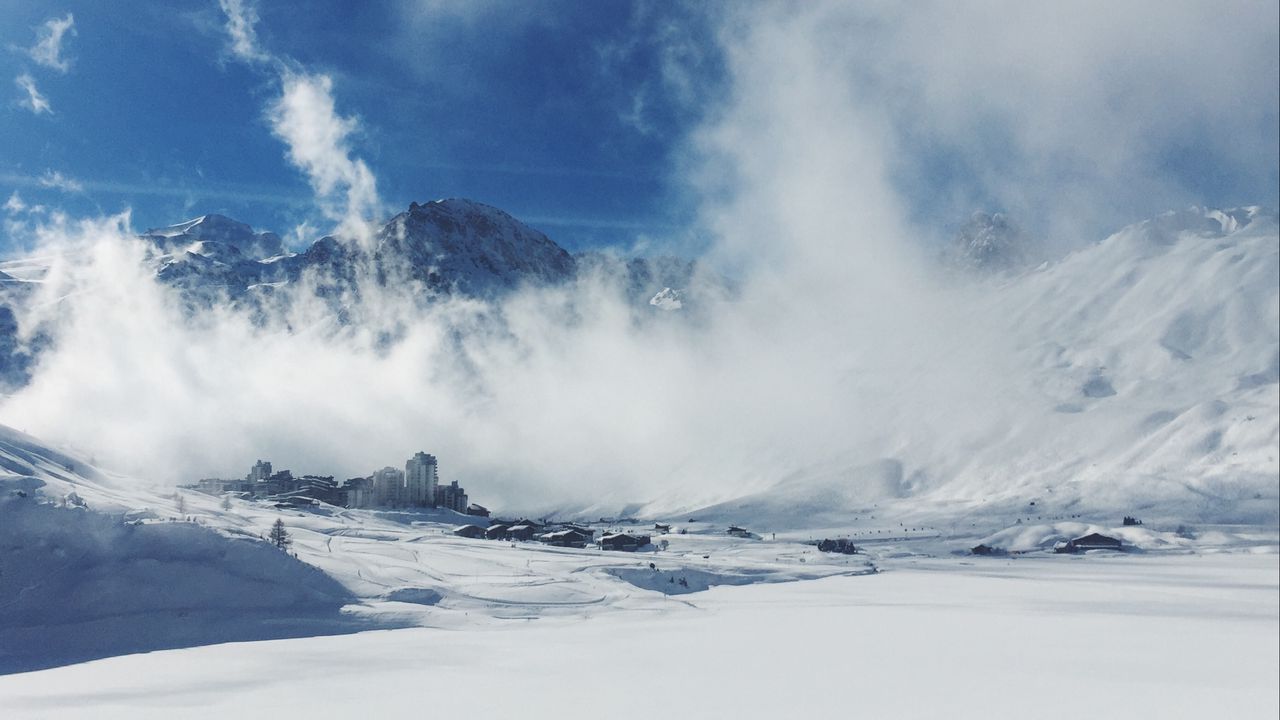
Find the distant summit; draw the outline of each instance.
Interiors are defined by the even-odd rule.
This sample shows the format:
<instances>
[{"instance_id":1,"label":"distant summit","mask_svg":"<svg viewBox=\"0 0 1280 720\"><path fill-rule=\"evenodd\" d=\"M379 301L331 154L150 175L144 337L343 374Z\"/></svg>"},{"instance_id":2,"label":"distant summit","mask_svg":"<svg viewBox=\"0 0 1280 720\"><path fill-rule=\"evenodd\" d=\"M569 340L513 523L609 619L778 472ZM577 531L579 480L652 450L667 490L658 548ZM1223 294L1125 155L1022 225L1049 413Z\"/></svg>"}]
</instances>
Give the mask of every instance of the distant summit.
<instances>
[{"instance_id":1,"label":"distant summit","mask_svg":"<svg viewBox=\"0 0 1280 720\"><path fill-rule=\"evenodd\" d=\"M456 292L479 297L490 297L526 282L540 284L563 282L573 276L576 266L574 257L545 235L497 208L467 199L443 199L422 204L412 203L408 210L393 217L376 235L375 263L384 277L395 277L397 272L407 270L410 276L435 291Z\"/></svg>"},{"instance_id":2,"label":"distant summit","mask_svg":"<svg viewBox=\"0 0 1280 720\"><path fill-rule=\"evenodd\" d=\"M961 268L985 272L1000 272L1022 268L1041 260L1038 245L1003 213L975 212L956 234L951 244L945 252L950 263Z\"/></svg>"},{"instance_id":3,"label":"distant summit","mask_svg":"<svg viewBox=\"0 0 1280 720\"><path fill-rule=\"evenodd\" d=\"M234 254L249 259L261 259L282 255L285 251L281 238L273 232L255 233L249 225L221 215L209 214L168 227L148 230L141 237L152 241L159 247L170 250L183 250L206 256Z\"/></svg>"}]
</instances>

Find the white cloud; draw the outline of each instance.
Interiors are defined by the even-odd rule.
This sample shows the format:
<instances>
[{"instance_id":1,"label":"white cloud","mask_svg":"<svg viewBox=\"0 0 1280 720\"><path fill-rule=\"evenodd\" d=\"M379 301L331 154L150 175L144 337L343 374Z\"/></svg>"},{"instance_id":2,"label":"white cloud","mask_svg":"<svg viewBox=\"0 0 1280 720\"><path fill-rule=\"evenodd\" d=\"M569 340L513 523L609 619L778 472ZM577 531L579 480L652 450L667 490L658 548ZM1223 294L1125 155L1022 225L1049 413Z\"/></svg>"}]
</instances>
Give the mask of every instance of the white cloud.
<instances>
[{"instance_id":1,"label":"white cloud","mask_svg":"<svg viewBox=\"0 0 1280 720\"><path fill-rule=\"evenodd\" d=\"M79 181L68 176L63 175L60 171L46 170L39 180L40 187L55 189L65 192L72 193L80 193L84 191L84 185Z\"/></svg>"},{"instance_id":2,"label":"white cloud","mask_svg":"<svg viewBox=\"0 0 1280 720\"><path fill-rule=\"evenodd\" d=\"M225 29L228 34L232 53L241 60L252 62L267 61L271 59L270 55L260 48L255 27L259 19L256 7L251 0L219 0L220 6L227 18Z\"/></svg>"},{"instance_id":3,"label":"white cloud","mask_svg":"<svg viewBox=\"0 0 1280 720\"><path fill-rule=\"evenodd\" d=\"M10 196L3 206L6 212L11 215L23 212L28 207L16 190Z\"/></svg>"},{"instance_id":4,"label":"white cloud","mask_svg":"<svg viewBox=\"0 0 1280 720\"><path fill-rule=\"evenodd\" d=\"M33 77L27 73L23 73L15 78L15 85L24 91L25 95L18 100L19 105L30 110L36 115L53 112L50 104L46 97L40 92Z\"/></svg>"},{"instance_id":5,"label":"white cloud","mask_svg":"<svg viewBox=\"0 0 1280 720\"><path fill-rule=\"evenodd\" d=\"M681 323L638 319L615 284L590 276L566 287L523 291L500 303L450 302L427 306L371 281L342 305L351 322L334 322L323 303L309 303L305 277L295 305L265 327L225 306L187 317L172 289L157 282L124 220L47 226L43 245L56 260L37 308L62 313L32 385L3 400L2 416L52 440L88 446L108 463L156 479L243 472L240 465L265 456L298 470L356 474L427 448L441 457L445 474L511 506L570 500L666 499L690 504L750 492L797 472L847 482L851 468L885 457L903 458L928 481L965 471L967 455L1018 422L1033 391L1009 385L1023 355L1003 333L1005 317L981 312L978 289L939 286L914 244L912 197L894 179L904 159L925 152L912 142L923 137L967 154L983 186L1005 202L1037 203L1053 216L1102 200L1105 193L1164 187L1148 156L1123 144L1183 138L1178 117L1201 117L1217 132L1237 126L1230 113L1209 106L1224 96L1254 119L1274 94L1274 61L1263 52L1275 25L1239 35L1212 54L1190 53L1205 17L1155 4L1121 12L1125 27L1106 29L1114 12L1092 19L1019 4L971 4L900 11L890 4L813 3L732 9L720 29L729 88L690 142L691 189L716 242L710 260L739 270L739 297ZM329 77L294 71L281 77L281 95L267 109L269 122L334 218L360 217L376 206L374 177L350 147L358 122L337 112ZM1066 197L1052 198L1060 167L1079 168L1096 189L1067 186ZM982 154L983 133L1012 144L1000 159ZM1235 140L1257 153L1269 140L1243 132ZM1226 85L1222 95L1201 93L1217 75ZM1135 26L1155 35L1127 41Z\"/></svg>"},{"instance_id":6,"label":"white cloud","mask_svg":"<svg viewBox=\"0 0 1280 720\"><path fill-rule=\"evenodd\" d=\"M1081 237L1173 207L1205 201L1203 175L1224 172L1244 186L1272 187L1278 136L1273 131L1279 99L1276 3L1224 2L1029 3L987 0L974 2L878 3L812 2L793 14L771 6L735 6L723 28L725 46L742 83L769 82L757 91L823 108L824 95L846 96L857 108L858 123L842 127L828 123L820 111L808 118L799 113L776 131L828 141L837 150L843 142L873 143L886 149L880 185L896 198L915 199L910 186L931 183L956 194L942 214L961 219L976 207L1005 210L1055 236ZM776 59L761 52L780 52L782 62L819 47L829 64L792 77L779 77L766 67ZM1223 42L1204 33L1207 27L1233 27L1232 40ZM790 41L756 48L770 35ZM1234 202L1268 202L1268 198L1242 196ZM1187 180L1203 162L1209 164L1198 179Z\"/></svg>"},{"instance_id":7,"label":"white cloud","mask_svg":"<svg viewBox=\"0 0 1280 720\"><path fill-rule=\"evenodd\" d=\"M348 236L365 240L368 235L368 223L379 207L374 175L362 160L352 157L348 139L359 126L354 118L340 116L335 109L331 79L325 75L286 73L282 78L282 94L268 109L268 118L274 133L289 146L288 157L293 164L306 173L326 216L339 223L339 230Z\"/></svg>"},{"instance_id":8,"label":"white cloud","mask_svg":"<svg viewBox=\"0 0 1280 720\"><path fill-rule=\"evenodd\" d=\"M256 35L257 12L253 0L219 0L227 19L226 28L234 55L247 62L270 62L278 75L282 94L268 105L266 115L274 134L288 146L287 159L307 175L322 214L337 224L336 232L343 237L366 243L371 236L370 223L380 208L375 177L363 160L353 156L349 140L360 124L355 118L341 116L336 110L331 78L327 75L309 73L290 68L296 63L275 56L259 46Z\"/></svg>"},{"instance_id":9,"label":"white cloud","mask_svg":"<svg viewBox=\"0 0 1280 720\"><path fill-rule=\"evenodd\" d=\"M65 73L70 69L70 60L62 55L63 49L62 45L64 37L68 32L75 35L73 14L69 12L62 18L51 18L41 25L37 31L37 43L28 50L29 56L37 63L45 67Z\"/></svg>"}]
</instances>

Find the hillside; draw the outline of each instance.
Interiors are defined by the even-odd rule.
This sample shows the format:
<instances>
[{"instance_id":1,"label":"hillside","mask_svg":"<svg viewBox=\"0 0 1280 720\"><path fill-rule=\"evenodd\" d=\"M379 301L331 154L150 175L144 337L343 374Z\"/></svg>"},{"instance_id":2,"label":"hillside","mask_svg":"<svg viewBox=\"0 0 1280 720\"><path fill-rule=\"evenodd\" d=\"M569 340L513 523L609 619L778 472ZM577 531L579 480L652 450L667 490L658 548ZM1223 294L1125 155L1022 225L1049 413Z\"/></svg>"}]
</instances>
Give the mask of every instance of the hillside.
<instances>
[{"instance_id":1,"label":"hillside","mask_svg":"<svg viewBox=\"0 0 1280 720\"><path fill-rule=\"evenodd\" d=\"M1256 208L1225 211L1194 209L1171 213L1125 228L1101 242L1034 270L982 280L967 313L975 327L993 328L1007 343L1000 379L974 378L976 401L971 407L946 409L944 430L921 432L909 420L893 430L881 457L850 453L798 465L773 488L707 508L681 508L707 518L762 517L793 527L835 524L878 512L921 518L1068 516L1077 513L1140 513L1170 520L1276 524L1280 520L1279 453L1280 438L1280 278L1276 214ZM920 421L934 420L927 406L905 405L921 413Z\"/></svg>"}]
</instances>

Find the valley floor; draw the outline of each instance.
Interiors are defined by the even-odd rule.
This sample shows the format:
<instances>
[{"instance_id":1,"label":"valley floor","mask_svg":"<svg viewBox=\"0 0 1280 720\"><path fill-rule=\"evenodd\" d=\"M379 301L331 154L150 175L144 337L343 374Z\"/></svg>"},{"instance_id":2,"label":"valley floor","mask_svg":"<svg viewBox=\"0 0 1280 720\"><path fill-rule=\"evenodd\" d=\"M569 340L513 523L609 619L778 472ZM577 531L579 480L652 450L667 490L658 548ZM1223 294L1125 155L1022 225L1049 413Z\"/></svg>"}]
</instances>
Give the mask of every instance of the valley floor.
<instances>
[{"instance_id":1,"label":"valley floor","mask_svg":"<svg viewBox=\"0 0 1280 720\"><path fill-rule=\"evenodd\" d=\"M806 581L724 586L670 598L638 587L627 611L593 612L591 602L531 620L517 614L491 615L462 629L419 627L322 637L225 644L116 657L36 672L0 676L0 705L8 718L379 717L515 714L525 718L580 717L800 718L829 714L880 718L1001 717L1067 718L1124 716L1274 718L1280 709L1280 566L1271 552L1192 553L968 558L905 555L885 562L876 575L835 575Z\"/></svg>"}]
</instances>

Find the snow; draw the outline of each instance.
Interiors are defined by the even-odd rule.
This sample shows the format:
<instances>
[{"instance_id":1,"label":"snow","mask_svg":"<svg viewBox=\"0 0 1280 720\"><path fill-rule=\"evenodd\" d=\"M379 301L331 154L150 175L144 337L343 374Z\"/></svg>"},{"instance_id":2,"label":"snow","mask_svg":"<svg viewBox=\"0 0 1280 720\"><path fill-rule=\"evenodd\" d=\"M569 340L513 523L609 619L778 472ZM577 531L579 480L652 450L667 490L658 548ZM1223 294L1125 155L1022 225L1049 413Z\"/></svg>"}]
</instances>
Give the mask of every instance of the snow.
<instances>
[{"instance_id":1,"label":"snow","mask_svg":"<svg viewBox=\"0 0 1280 720\"><path fill-rule=\"evenodd\" d=\"M594 614L504 624L469 632L422 628L307 639L231 644L122 657L0 679L0 704L24 717L79 717L91 708L95 717L389 717L418 712L474 714L479 706L547 718L576 714L629 718L672 716L766 718L842 716L919 718L1016 717L1059 718L1134 716L1268 718L1277 714L1277 568L1273 557L1180 555L1154 559L1129 557L975 561L923 560L868 577L836 577L809 582L719 588L666 601L646 612Z\"/></svg>"},{"instance_id":2,"label":"snow","mask_svg":"<svg viewBox=\"0 0 1280 720\"><path fill-rule=\"evenodd\" d=\"M872 717L1068 717L1159 712L1173 716L1274 717L1280 594L1279 534L1274 526L1125 527L1070 520L978 530L1007 520L1001 512L944 528L900 525L881 517L867 524L773 533L765 516L752 519L753 538L732 537L716 519L678 520L644 552L626 553L452 537L463 517L450 511L278 510L270 505L183 492L180 510L170 491L113 475L11 429L0 429L0 579L0 705L21 717L226 717L391 716L429 706L433 712L473 712L479 700L545 717L607 711L611 716L790 717L849 711ZM1096 531L1122 538L1130 552L1063 557L1045 549L1056 540ZM820 553L807 541L839 534L853 538L861 554ZM260 540L278 518L291 534L296 559ZM979 540L1024 554L980 559L963 553ZM652 524L612 524L607 530L652 534ZM73 493L87 508L57 506Z\"/></svg>"},{"instance_id":3,"label":"snow","mask_svg":"<svg viewBox=\"0 0 1280 720\"><path fill-rule=\"evenodd\" d=\"M187 247L189 252L204 254L203 247L225 246L237 254L255 258L264 258L281 254L284 249L282 239L273 233L267 232L255 233L249 225L220 215L209 214L167 227L147 230L142 236L162 247Z\"/></svg>"},{"instance_id":4,"label":"snow","mask_svg":"<svg viewBox=\"0 0 1280 720\"><path fill-rule=\"evenodd\" d=\"M671 311L680 309L683 305L680 293L668 287L665 287L650 299L649 304L662 310Z\"/></svg>"},{"instance_id":5,"label":"snow","mask_svg":"<svg viewBox=\"0 0 1280 720\"><path fill-rule=\"evenodd\" d=\"M691 511L679 497L647 513L678 528L660 536L649 523L600 525L595 529L650 534L655 545L637 554L456 538L450 529L474 520L451 512L290 509L182 492L104 471L77 455L0 426L0 674L0 706L23 717L114 716L394 715L429 706L433 712L474 712L478 702L498 701L533 713L785 717L851 712L873 717L1067 717L1158 713L1173 716L1275 717L1280 595L1280 464L1280 251L1274 214L1250 209L1182 211L1141 223L1031 273L988 277L972 314L1010 331L1016 421L980 432L939 436L928 447L891 437L883 458L812 458L769 489ZM477 284L505 285L525 258L489 264L529 242L549 254L551 275L566 256L500 211L463 200L417 206L401 220L422 231L400 239L425 267L459 261ZM1126 552L1055 557L1054 544L1095 532L1122 539ZM197 269L216 266L217 239L204 238L180 264ZM821 553L808 543L826 537L847 537L864 551L852 556ZM290 555L261 540L279 519L294 539ZM38 280L35 265L0 265L14 278ZM1011 554L981 559L965 552L981 542ZM725 528L745 523L754 538L729 537ZM448 245L466 240L476 252L459 256ZM1119 526L1123 514L1141 515L1142 526ZM991 417L974 408L975 427Z\"/></svg>"},{"instance_id":6,"label":"snow","mask_svg":"<svg viewBox=\"0 0 1280 720\"><path fill-rule=\"evenodd\" d=\"M394 216L378 234L377 261L384 272L393 272L407 266L410 275L435 290L490 298L525 283L548 284L561 282L570 278L576 269L573 257L544 234L528 226L501 210L475 201L455 198L411 205L409 210Z\"/></svg>"}]
</instances>

